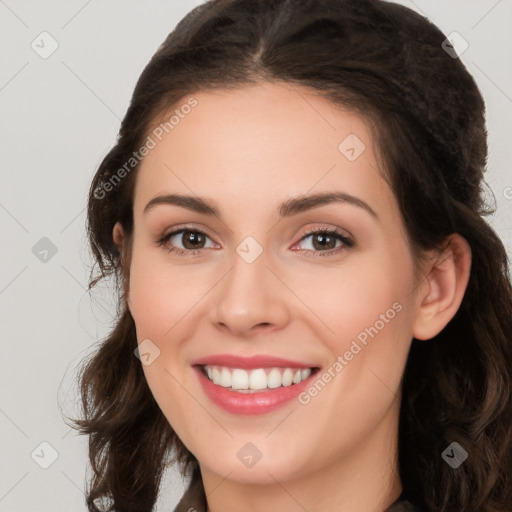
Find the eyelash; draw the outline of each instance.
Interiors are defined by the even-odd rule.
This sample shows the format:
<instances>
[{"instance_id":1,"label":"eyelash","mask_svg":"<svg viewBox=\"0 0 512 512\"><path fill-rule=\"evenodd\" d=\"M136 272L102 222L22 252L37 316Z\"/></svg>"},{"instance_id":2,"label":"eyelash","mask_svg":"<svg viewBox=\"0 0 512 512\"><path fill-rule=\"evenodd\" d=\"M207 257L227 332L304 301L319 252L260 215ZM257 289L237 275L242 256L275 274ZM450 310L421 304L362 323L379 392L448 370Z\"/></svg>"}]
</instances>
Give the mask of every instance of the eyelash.
<instances>
[{"instance_id":1,"label":"eyelash","mask_svg":"<svg viewBox=\"0 0 512 512\"><path fill-rule=\"evenodd\" d=\"M333 236L342 242L342 246L326 251L312 251L316 254L311 257L321 257L330 256L348 248L352 248L355 244L354 240L337 230L331 230L324 228L320 228L318 229L311 229L306 231L298 242L300 242L312 235L326 235ZM197 233L209 238L210 238L204 231L190 227L185 227L166 234L156 240L156 244L159 246L163 246L175 235L188 232ZM204 249L188 249L184 250L176 247L167 248L168 253L174 253L180 256L191 256L199 254ZM306 249L302 249L297 251L298 252L304 251L311 252L311 250Z\"/></svg>"}]
</instances>

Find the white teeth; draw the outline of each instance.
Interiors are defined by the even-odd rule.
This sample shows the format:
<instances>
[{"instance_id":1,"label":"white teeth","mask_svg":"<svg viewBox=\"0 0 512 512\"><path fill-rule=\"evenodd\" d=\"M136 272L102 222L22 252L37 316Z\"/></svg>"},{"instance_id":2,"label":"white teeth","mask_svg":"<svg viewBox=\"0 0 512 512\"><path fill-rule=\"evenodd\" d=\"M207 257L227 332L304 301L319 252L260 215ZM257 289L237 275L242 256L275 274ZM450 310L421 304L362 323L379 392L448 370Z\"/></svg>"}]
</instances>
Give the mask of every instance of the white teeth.
<instances>
[{"instance_id":1,"label":"white teeth","mask_svg":"<svg viewBox=\"0 0 512 512\"><path fill-rule=\"evenodd\" d=\"M267 377L267 387L272 389L275 388L280 387L282 383L281 373L279 369L275 368L273 368L269 373Z\"/></svg>"},{"instance_id":2,"label":"white teeth","mask_svg":"<svg viewBox=\"0 0 512 512\"><path fill-rule=\"evenodd\" d=\"M220 385L221 378L221 374L220 372L217 368L213 368L212 373L212 377L209 375L210 380L213 380L214 384Z\"/></svg>"},{"instance_id":3,"label":"white teeth","mask_svg":"<svg viewBox=\"0 0 512 512\"><path fill-rule=\"evenodd\" d=\"M311 374L311 369L309 368L301 371L301 380L304 380L308 378Z\"/></svg>"},{"instance_id":4,"label":"white teeth","mask_svg":"<svg viewBox=\"0 0 512 512\"><path fill-rule=\"evenodd\" d=\"M231 374L231 379L232 383L231 385L234 390L243 389L248 389L249 385L249 378L248 374L245 370L239 369L234 369Z\"/></svg>"},{"instance_id":5,"label":"white teeth","mask_svg":"<svg viewBox=\"0 0 512 512\"><path fill-rule=\"evenodd\" d=\"M294 375L293 376L293 371L289 368L287 368L284 372L282 376L282 385L285 386L290 386L292 383Z\"/></svg>"},{"instance_id":6,"label":"white teeth","mask_svg":"<svg viewBox=\"0 0 512 512\"><path fill-rule=\"evenodd\" d=\"M249 379L249 388L253 390L258 390L267 388L267 377L263 369L257 369L250 372Z\"/></svg>"},{"instance_id":7,"label":"white teeth","mask_svg":"<svg viewBox=\"0 0 512 512\"><path fill-rule=\"evenodd\" d=\"M266 370L262 368L252 370L236 369L230 369L225 367L207 366L205 368L208 378L215 384L223 387L242 392L248 392L270 388L271 389L277 388L282 386L286 387L293 384L297 384L306 379L311 375L311 368L304 369L278 368L277 367Z\"/></svg>"},{"instance_id":8,"label":"white teeth","mask_svg":"<svg viewBox=\"0 0 512 512\"><path fill-rule=\"evenodd\" d=\"M223 387L231 387L232 380L231 376L231 372L226 368L222 368L221 375L220 383L219 384Z\"/></svg>"}]
</instances>

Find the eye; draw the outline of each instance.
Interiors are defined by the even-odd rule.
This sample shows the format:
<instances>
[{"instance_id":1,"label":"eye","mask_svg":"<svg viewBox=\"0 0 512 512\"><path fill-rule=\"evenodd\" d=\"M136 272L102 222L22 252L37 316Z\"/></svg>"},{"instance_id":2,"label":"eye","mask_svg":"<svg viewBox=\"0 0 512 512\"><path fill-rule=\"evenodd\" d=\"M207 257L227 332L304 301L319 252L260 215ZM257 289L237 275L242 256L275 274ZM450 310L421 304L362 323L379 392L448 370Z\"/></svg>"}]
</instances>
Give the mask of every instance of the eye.
<instances>
[{"instance_id":1,"label":"eye","mask_svg":"<svg viewBox=\"0 0 512 512\"><path fill-rule=\"evenodd\" d=\"M219 248L220 246L212 241L208 235L201 230L193 228L182 228L170 232L157 239L156 242L158 246L164 246L169 253L174 253L181 256L190 256L198 254L205 248ZM310 239L310 243L304 244L309 247L299 249L299 251L314 252L313 257L334 255L355 245L354 239L337 230L331 230L324 228L315 228L307 231L299 243L294 245L291 249L297 251L296 247L303 241ZM210 245L206 245L209 239Z\"/></svg>"},{"instance_id":2,"label":"eye","mask_svg":"<svg viewBox=\"0 0 512 512\"><path fill-rule=\"evenodd\" d=\"M207 240L211 240L207 234L200 230L183 228L166 234L157 240L157 244L161 246L165 246L169 252L173 252L180 255L191 255L198 254L200 250L206 248L205 243ZM218 247L215 243L209 247ZM175 246L181 244L182 247Z\"/></svg>"},{"instance_id":3,"label":"eye","mask_svg":"<svg viewBox=\"0 0 512 512\"><path fill-rule=\"evenodd\" d=\"M304 244L309 247L301 250L317 252L312 257L320 257L327 256L339 253L341 251L354 246L355 243L353 239L337 230L331 230L323 228L321 229L316 229L308 230L306 235L302 237L301 242L311 238L310 243ZM291 248L294 249L298 244Z\"/></svg>"}]
</instances>

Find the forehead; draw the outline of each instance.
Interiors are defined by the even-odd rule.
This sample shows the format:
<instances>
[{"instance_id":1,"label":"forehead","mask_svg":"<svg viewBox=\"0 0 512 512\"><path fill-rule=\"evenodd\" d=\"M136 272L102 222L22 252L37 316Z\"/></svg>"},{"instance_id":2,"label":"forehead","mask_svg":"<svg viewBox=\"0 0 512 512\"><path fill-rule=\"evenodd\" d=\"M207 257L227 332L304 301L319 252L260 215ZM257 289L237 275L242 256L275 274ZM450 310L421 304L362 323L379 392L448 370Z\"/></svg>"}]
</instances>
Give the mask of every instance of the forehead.
<instances>
[{"instance_id":1,"label":"forehead","mask_svg":"<svg viewBox=\"0 0 512 512\"><path fill-rule=\"evenodd\" d=\"M390 200L390 193L379 169L372 138L364 120L356 114L340 108L306 88L288 84L264 83L233 90L216 90L199 92L184 98L157 121L162 123L151 132L152 148L143 159L138 172L134 208L141 211L149 200L157 194L178 192L216 198L227 207L231 205L257 210L288 197L313 192L340 190L372 200L383 200L383 193ZM196 106L180 110L180 106L192 104L190 98L194 100Z\"/></svg>"}]
</instances>

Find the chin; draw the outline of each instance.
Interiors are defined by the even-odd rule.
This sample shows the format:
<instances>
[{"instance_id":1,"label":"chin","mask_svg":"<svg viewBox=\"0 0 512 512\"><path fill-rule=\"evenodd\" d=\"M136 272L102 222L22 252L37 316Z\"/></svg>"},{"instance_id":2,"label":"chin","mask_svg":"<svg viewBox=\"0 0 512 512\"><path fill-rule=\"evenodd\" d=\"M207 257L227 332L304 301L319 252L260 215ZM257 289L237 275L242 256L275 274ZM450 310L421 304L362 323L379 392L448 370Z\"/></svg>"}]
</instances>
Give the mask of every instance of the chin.
<instances>
[{"instance_id":1,"label":"chin","mask_svg":"<svg viewBox=\"0 0 512 512\"><path fill-rule=\"evenodd\" d=\"M290 457L288 452L283 450L282 453L276 453L276 448L262 447L258 452L255 446L257 442L251 445L247 442L235 441L232 449L213 451L210 447L203 456L199 451L195 455L202 470L207 470L235 482L246 484L260 485L271 484L275 485L276 481L282 482L299 478L303 472L307 470L311 471L311 465L304 460L299 460L295 457ZM296 447L294 453L297 454Z\"/></svg>"}]
</instances>

